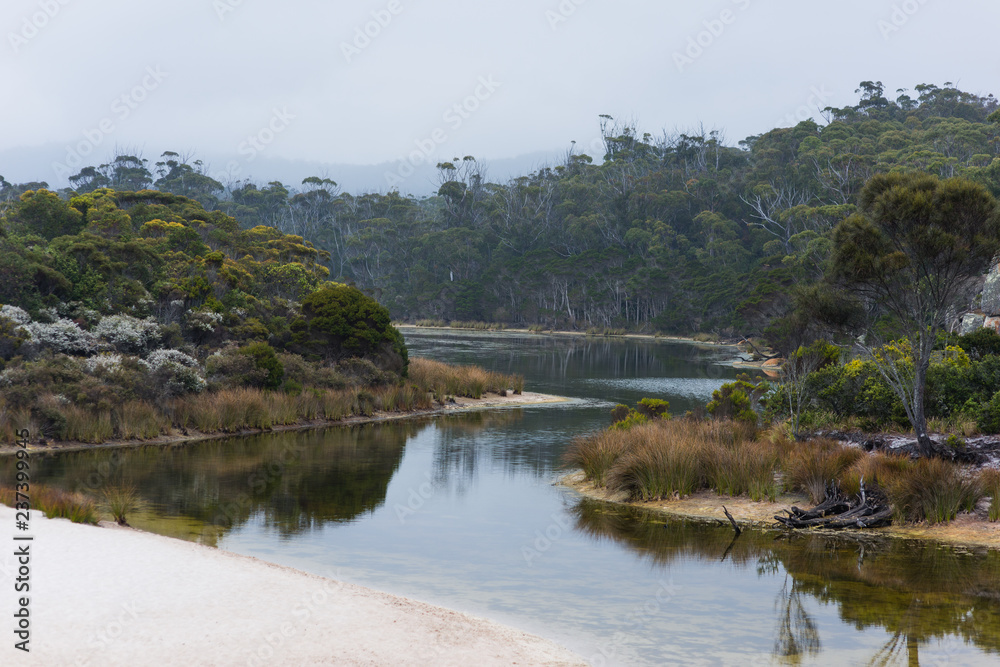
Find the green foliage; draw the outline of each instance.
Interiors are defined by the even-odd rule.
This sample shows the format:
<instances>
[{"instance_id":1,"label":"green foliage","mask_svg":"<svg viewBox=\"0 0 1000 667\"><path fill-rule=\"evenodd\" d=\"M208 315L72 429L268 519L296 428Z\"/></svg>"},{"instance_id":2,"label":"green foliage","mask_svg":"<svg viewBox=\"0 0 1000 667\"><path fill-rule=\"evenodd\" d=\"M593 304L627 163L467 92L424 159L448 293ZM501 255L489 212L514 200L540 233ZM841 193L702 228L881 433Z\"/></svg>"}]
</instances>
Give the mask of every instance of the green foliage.
<instances>
[{"instance_id":1,"label":"green foliage","mask_svg":"<svg viewBox=\"0 0 1000 667\"><path fill-rule=\"evenodd\" d=\"M302 302L302 316L291 324L293 348L298 353L328 360L336 360L351 356L359 356L377 359L382 367L402 372L406 370L407 356L402 336L392 325L388 310L356 288L336 283L331 283L305 297Z\"/></svg>"},{"instance_id":2,"label":"green foliage","mask_svg":"<svg viewBox=\"0 0 1000 667\"><path fill-rule=\"evenodd\" d=\"M719 389L713 392L712 400L706 406L707 411L717 420L730 420L744 422L751 424L757 424L758 416L754 409L755 402L765 393L767 388L764 384L754 384L745 379L739 379L734 382L725 384Z\"/></svg>"},{"instance_id":3,"label":"green foliage","mask_svg":"<svg viewBox=\"0 0 1000 667\"><path fill-rule=\"evenodd\" d=\"M613 429L622 430L627 430L635 426L641 425L651 421L670 419L669 408L669 402L661 399L649 398L643 398L637 404L637 410L622 404L617 405L611 412Z\"/></svg>"},{"instance_id":4,"label":"green foliage","mask_svg":"<svg viewBox=\"0 0 1000 667\"><path fill-rule=\"evenodd\" d=\"M984 327L967 334L959 336L955 339L955 344L967 353L972 360L979 360L989 356L1000 356L1000 334L993 329Z\"/></svg>"},{"instance_id":5,"label":"green foliage","mask_svg":"<svg viewBox=\"0 0 1000 667\"><path fill-rule=\"evenodd\" d=\"M35 191L28 191L21 195L19 202L9 214L8 218L15 229L26 235L37 235L49 240L59 236L79 234L84 225L84 216L54 193L47 190L42 189Z\"/></svg>"},{"instance_id":6,"label":"green foliage","mask_svg":"<svg viewBox=\"0 0 1000 667\"><path fill-rule=\"evenodd\" d=\"M980 410L977 422L978 427L982 432L990 434L1000 433L1000 389L987 401L983 404Z\"/></svg>"},{"instance_id":7,"label":"green foliage","mask_svg":"<svg viewBox=\"0 0 1000 667\"><path fill-rule=\"evenodd\" d=\"M284 369L277 357L275 351L269 344L262 342L255 342L239 349L239 354L250 357L253 361L256 369L264 374L259 386L268 389L275 389L281 385L284 374Z\"/></svg>"},{"instance_id":8,"label":"green foliage","mask_svg":"<svg viewBox=\"0 0 1000 667\"><path fill-rule=\"evenodd\" d=\"M663 399L649 398L643 398L638 403L637 408L640 413L651 419L670 419L669 408L669 402Z\"/></svg>"}]
</instances>

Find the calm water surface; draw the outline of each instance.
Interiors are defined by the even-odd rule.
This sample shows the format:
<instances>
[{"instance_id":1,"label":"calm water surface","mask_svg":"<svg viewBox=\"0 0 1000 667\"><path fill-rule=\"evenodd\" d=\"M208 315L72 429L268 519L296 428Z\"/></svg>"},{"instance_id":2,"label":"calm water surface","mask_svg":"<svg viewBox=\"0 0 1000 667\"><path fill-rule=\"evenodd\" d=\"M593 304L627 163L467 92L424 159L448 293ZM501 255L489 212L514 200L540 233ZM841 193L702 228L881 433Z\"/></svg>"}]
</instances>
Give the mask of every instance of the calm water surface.
<instances>
[{"instance_id":1,"label":"calm water surface","mask_svg":"<svg viewBox=\"0 0 1000 667\"><path fill-rule=\"evenodd\" d=\"M669 399L674 414L704 404L716 387L737 374L728 364L734 351L663 342L613 341L510 335L471 335L412 329L405 334L412 354L525 374L528 389L573 398L564 404L502 409L377 425L251 437L179 446L65 454L38 458L33 480L85 491L104 478L131 480L140 490L143 508L130 519L133 525L488 617L560 641L598 665L729 664L1000 664L1000 556L897 541L838 539L749 531L734 541L731 529L705 523L667 520L651 513L589 501L553 483L561 473L561 452L574 436L606 426L611 405L651 396ZM421 647L432 665L435 647Z\"/></svg>"}]
</instances>

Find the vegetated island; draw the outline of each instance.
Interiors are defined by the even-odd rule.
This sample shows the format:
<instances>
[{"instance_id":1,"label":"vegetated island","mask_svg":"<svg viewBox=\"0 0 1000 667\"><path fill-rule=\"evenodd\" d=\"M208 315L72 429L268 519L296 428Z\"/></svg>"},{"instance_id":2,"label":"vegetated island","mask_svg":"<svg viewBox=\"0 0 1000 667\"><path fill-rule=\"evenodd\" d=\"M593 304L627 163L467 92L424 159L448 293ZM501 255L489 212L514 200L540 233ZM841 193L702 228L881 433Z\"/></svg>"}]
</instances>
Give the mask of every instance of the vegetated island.
<instances>
[{"instance_id":1,"label":"vegetated island","mask_svg":"<svg viewBox=\"0 0 1000 667\"><path fill-rule=\"evenodd\" d=\"M670 419L665 401L644 398L635 409L619 405L613 413L614 423L607 430L576 438L567 451L564 461L579 471L562 476L560 483L590 498L661 511L676 516L749 525L759 528L786 529L774 519L794 505L805 507L823 502L832 487L847 497L856 497L864 486L869 494L882 493L892 510L892 525L863 530L896 537L929 539L960 545L1000 548L1000 448L1000 442L984 443L979 453L982 465L963 464L935 458L915 458L913 437L866 436L862 434L832 433L796 442L786 421L760 428L743 391L754 386L745 379L722 387L704 413Z\"/></svg>"}]
</instances>

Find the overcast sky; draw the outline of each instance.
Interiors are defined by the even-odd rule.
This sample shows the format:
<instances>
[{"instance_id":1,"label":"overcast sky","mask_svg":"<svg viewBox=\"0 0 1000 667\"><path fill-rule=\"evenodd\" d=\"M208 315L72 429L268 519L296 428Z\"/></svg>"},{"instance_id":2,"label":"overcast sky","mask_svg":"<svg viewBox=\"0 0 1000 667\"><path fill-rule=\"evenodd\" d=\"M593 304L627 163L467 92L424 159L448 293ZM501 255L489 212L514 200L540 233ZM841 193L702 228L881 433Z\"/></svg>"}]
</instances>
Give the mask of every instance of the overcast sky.
<instances>
[{"instance_id":1,"label":"overcast sky","mask_svg":"<svg viewBox=\"0 0 1000 667\"><path fill-rule=\"evenodd\" d=\"M4 82L0 115L0 172L10 180L44 179L59 184L61 172L104 161L116 146L138 147L153 162L165 149L212 157L212 167L267 181L271 174L259 173L269 159L305 160L333 164L383 165L378 173L407 173L405 162L431 162L470 154L487 161L546 151L564 151L573 140L587 153L598 136L598 114L633 120L645 131L686 130L700 125L723 130L729 143L818 113L819 107L854 104L860 80L882 80L889 92L923 83L954 82L971 93L1000 93L1000 50L995 46L1000 6L995 0L847 0L816 2L797 0L633 1L561 0L370 0L350 2L291 0L4 0L1 12L0 76Z\"/></svg>"}]
</instances>

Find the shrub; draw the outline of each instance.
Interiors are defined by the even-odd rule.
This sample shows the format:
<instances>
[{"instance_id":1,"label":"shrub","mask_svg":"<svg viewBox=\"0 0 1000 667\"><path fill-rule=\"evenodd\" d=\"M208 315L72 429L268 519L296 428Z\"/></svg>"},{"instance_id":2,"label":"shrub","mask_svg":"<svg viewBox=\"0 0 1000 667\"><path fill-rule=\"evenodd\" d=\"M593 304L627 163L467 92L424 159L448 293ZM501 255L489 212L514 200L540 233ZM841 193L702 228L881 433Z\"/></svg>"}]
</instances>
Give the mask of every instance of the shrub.
<instances>
[{"instance_id":1,"label":"shrub","mask_svg":"<svg viewBox=\"0 0 1000 667\"><path fill-rule=\"evenodd\" d=\"M837 481L850 466L866 455L862 450L842 445L834 441L818 439L802 443L792 449L784 462L785 484L788 489L807 491L811 501L816 505L825 499L827 485L831 482Z\"/></svg>"},{"instance_id":2,"label":"shrub","mask_svg":"<svg viewBox=\"0 0 1000 667\"><path fill-rule=\"evenodd\" d=\"M988 511L988 517L991 522L995 522L1000 520L1000 470L992 469L984 469L980 474L978 482L980 487L984 494L991 496L991 502Z\"/></svg>"},{"instance_id":3,"label":"shrub","mask_svg":"<svg viewBox=\"0 0 1000 667\"><path fill-rule=\"evenodd\" d=\"M327 283L324 287L311 293L302 300L302 316L291 323L292 343L296 351L306 356L331 360L337 360L352 356L366 357L378 363L380 368L407 375L407 351L401 334L392 325L388 310L356 288L336 283Z\"/></svg>"},{"instance_id":4,"label":"shrub","mask_svg":"<svg viewBox=\"0 0 1000 667\"><path fill-rule=\"evenodd\" d=\"M665 400L652 398L643 398L638 402L637 409L639 412L651 419L670 419L669 408L669 402Z\"/></svg>"},{"instance_id":5,"label":"shrub","mask_svg":"<svg viewBox=\"0 0 1000 667\"><path fill-rule=\"evenodd\" d=\"M22 327L29 335L29 345L37 350L47 349L57 353L86 355L95 351L97 340L93 334L83 330L72 320L64 319L58 319L52 323L32 322Z\"/></svg>"},{"instance_id":6,"label":"shrub","mask_svg":"<svg viewBox=\"0 0 1000 667\"><path fill-rule=\"evenodd\" d=\"M32 483L31 488L31 504L33 509L40 511L50 518L65 518L75 523L97 524L98 520L97 512L93 500L79 493L68 493L58 488ZM0 502L13 507L16 499L15 489L0 485Z\"/></svg>"},{"instance_id":7,"label":"shrub","mask_svg":"<svg viewBox=\"0 0 1000 667\"><path fill-rule=\"evenodd\" d=\"M983 404L980 410L977 422L978 427L983 433L992 434L1000 433L1000 391L996 391L987 402Z\"/></svg>"},{"instance_id":8,"label":"shrub","mask_svg":"<svg viewBox=\"0 0 1000 667\"><path fill-rule=\"evenodd\" d=\"M566 464L581 468L584 473L586 479L592 481L597 487L604 487L607 483L607 475L610 469L626 449L629 443L629 436L611 431L604 431L594 434L575 438L567 449L563 457Z\"/></svg>"},{"instance_id":9,"label":"shrub","mask_svg":"<svg viewBox=\"0 0 1000 667\"><path fill-rule=\"evenodd\" d=\"M752 407L751 397L756 387L745 381L738 380L732 383L726 383L720 389L713 392L712 401L707 404L706 409L716 419L742 421L757 424L757 416Z\"/></svg>"},{"instance_id":10,"label":"shrub","mask_svg":"<svg viewBox=\"0 0 1000 667\"><path fill-rule=\"evenodd\" d=\"M953 520L960 509L972 510L983 494L976 481L964 478L958 466L938 459L927 458L918 460L887 480L880 480L880 484L887 493L897 518L910 521L926 520L930 523L939 523Z\"/></svg>"},{"instance_id":11,"label":"shrub","mask_svg":"<svg viewBox=\"0 0 1000 667\"><path fill-rule=\"evenodd\" d=\"M93 333L103 341L113 346L116 351L129 354L143 355L155 348L162 338L161 327L152 319L138 319L125 314L103 317L94 329Z\"/></svg>"},{"instance_id":12,"label":"shrub","mask_svg":"<svg viewBox=\"0 0 1000 667\"><path fill-rule=\"evenodd\" d=\"M275 351L269 344L262 342L255 342L240 348L237 353L251 358L256 369L264 373L263 382L259 385L270 390L280 386L284 373L284 369L277 357Z\"/></svg>"}]
</instances>

